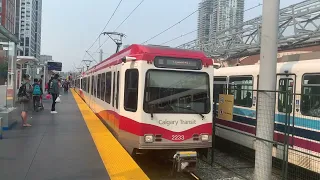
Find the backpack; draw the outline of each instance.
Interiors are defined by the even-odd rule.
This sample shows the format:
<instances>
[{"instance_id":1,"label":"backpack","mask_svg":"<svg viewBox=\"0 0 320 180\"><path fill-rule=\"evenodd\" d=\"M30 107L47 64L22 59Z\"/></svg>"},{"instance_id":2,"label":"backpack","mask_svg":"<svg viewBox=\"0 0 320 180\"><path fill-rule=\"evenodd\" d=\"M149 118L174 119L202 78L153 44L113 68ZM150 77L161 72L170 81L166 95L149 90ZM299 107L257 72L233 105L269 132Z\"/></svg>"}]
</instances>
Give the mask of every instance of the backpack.
<instances>
[{"instance_id":1,"label":"backpack","mask_svg":"<svg viewBox=\"0 0 320 180\"><path fill-rule=\"evenodd\" d=\"M33 89L33 95L41 95L41 92L40 85L36 84Z\"/></svg>"},{"instance_id":2,"label":"backpack","mask_svg":"<svg viewBox=\"0 0 320 180\"><path fill-rule=\"evenodd\" d=\"M28 102L29 100L28 93L27 95L26 88L26 84L24 84L19 88L18 95L18 100L20 103L23 102Z\"/></svg>"}]
</instances>

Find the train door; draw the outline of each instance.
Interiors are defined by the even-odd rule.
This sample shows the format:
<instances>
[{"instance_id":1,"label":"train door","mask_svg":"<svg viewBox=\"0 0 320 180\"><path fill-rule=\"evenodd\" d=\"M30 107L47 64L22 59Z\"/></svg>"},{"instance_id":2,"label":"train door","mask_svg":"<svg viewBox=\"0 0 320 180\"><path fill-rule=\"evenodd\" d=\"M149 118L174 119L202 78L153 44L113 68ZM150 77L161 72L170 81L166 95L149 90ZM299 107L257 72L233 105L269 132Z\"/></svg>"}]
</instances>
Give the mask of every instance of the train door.
<instances>
[{"instance_id":1,"label":"train door","mask_svg":"<svg viewBox=\"0 0 320 180\"><path fill-rule=\"evenodd\" d=\"M292 133L291 131L294 124L295 94L294 96L296 89L295 90L296 84L296 77L295 75L283 74L278 74L277 77L277 82L276 107L275 124L274 129L276 133L275 138L277 140L281 142L283 142L283 135L286 131L291 137Z\"/></svg>"},{"instance_id":2,"label":"train door","mask_svg":"<svg viewBox=\"0 0 320 180\"><path fill-rule=\"evenodd\" d=\"M120 117L119 113L119 92L120 78L120 74L119 69L116 65L114 68L114 70L112 76L112 82L113 80L112 89L112 109L114 113L113 120L113 128L115 133L118 134L119 132Z\"/></svg>"},{"instance_id":3,"label":"train door","mask_svg":"<svg viewBox=\"0 0 320 180\"><path fill-rule=\"evenodd\" d=\"M219 102L219 95L222 94L227 94L227 86L228 82L227 81L227 77L225 76L221 76L219 77L214 77L213 88L213 95L214 93L213 102L214 103L213 106L214 110L216 114L214 115L217 115L218 108L217 106Z\"/></svg>"}]
</instances>

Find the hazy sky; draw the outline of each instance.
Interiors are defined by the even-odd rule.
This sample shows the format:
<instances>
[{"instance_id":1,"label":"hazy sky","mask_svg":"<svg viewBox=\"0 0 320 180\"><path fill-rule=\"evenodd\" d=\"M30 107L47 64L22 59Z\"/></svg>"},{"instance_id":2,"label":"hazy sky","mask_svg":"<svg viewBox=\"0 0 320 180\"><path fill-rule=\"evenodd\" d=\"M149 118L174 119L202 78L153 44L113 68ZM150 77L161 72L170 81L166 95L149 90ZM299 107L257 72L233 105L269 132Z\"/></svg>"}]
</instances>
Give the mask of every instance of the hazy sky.
<instances>
[{"instance_id":1,"label":"hazy sky","mask_svg":"<svg viewBox=\"0 0 320 180\"><path fill-rule=\"evenodd\" d=\"M90 47L100 33L112 14L119 1L120 0L43 0L42 29L42 41L41 54L52 55L54 60L63 63L63 71L74 70L74 65L79 66L86 50ZM145 0L142 4L117 31L128 35L123 40L123 45L136 43L138 44L143 42L174 24L188 15L197 9L199 0ZM198 14L196 13L185 21L158 37L147 43L152 44L160 44L181 35L192 31L197 28L197 18ZM142 0L123 0L118 10L107 27L105 31L113 31L127 16L136 6ZM117 46L110 38L103 47L105 59L115 52ZM177 46L196 38L196 32L167 44L171 46ZM245 20L251 19L262 14L262 6L253 9L245 12ZM261 4L263 0L245 0L245 9ZM281 0L281 8L303 1L304 0ZM89 50L97 62L99 58L98 53L94 53L99 46L98 42ZM101 36L101 42L104 42L108 36ZM86 55L84 59L90 59L90 55Z\"/></svg>"}]
</instances>

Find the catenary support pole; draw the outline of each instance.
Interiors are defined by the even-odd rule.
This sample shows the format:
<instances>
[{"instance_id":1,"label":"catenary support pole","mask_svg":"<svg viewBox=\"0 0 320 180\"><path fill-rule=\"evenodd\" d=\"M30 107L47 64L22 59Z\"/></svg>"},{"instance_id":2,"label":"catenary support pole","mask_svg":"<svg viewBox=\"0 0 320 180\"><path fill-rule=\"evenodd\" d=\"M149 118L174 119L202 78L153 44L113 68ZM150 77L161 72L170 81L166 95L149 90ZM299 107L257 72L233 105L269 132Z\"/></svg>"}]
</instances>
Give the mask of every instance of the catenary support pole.
<instances>
[{"instance_id":1,"label":"catenary support pole","mask_svg":"<svg viewBox=\"0 0 320 180\"><path fill-rule=\"evenodd\" d=\"M257 137L271 141L273 140L275 109L275 100L276 80L277 55L278 39L279 8L280 1L281 0L263 0L262 30L261 35L260 67L259 80L258 102L257 121ZM255 150L255 161L254 180L270 180L272 177L272 150L273 144L268 142L256 139Z\"/></svg>"},{"instance_id":2,"label":"catenary support pole","mask_svg":"<svg viewBox=\"0 0 320 180\"><path fill-rule=\"evenodd\" d=\"M103 60L103 51L104 50L100 49L100 62L104 61Z\"/></svg>"}]
</instances>

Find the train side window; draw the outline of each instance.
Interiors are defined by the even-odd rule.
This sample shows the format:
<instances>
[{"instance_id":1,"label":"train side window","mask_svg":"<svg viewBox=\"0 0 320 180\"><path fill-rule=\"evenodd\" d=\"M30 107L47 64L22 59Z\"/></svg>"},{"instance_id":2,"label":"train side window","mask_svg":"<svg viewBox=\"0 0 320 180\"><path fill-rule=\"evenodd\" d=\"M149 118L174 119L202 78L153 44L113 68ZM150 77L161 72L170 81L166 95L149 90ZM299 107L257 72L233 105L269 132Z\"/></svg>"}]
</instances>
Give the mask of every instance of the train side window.
<instances>
[{"instance_id":1,"label":"train side window","mask_svg":"<svg viewBox=\"0 0 320 180\"><path fill-rule=\"evenodd\" d=\"M112 93L112 105L114 108L115 96L115 72L113 72L113 80Z\"/></svg>"},{"instance_id":2,"label":"train side window","mask_svg":"<svg viewBox=\"0 0 320 180\"><path fill-rule=\"evenodd\" d=\"M219 94L227 94L227 77L214 77L213 88L214 95L213 102L217 102L218 103L219 98Z\"/></svg>"},{"instance_id":3,"label":"train side window","mask_svg":"<svg viewBox=\"0 0 320 180\"><path fill-rule=\"evenodd\" d=\"M301 107L300 105L301 110L301 114L308 116L316 117L320 117L320 74L305 74L302 79L302 83L301 102Z\"/></svg>"},{"instance_id":4,"label":"train side window","mask_svg":"<svg viewBox=\"0 0 320 180\"><path fill-rule=\"evenodd\" d=\"M94 97L97 97L97 76L94 76L94 85L93 83L94 87L93 86L94 89Z\"/></svg>"},{"instance_id":5,"label":"train side window","mask_svg":"<svg viewBox=\"0 0 320 180\"><path fill-rule=\"evenodd\" d=\"M91 76L91 95L94 95L94 76Z\"/></svg>"},{"instance_id":6,"label":"train side window","mask_svg":"<svg viewBox=\"0 0 320 180\"><path fill-rule=\"evenodd\" d=\"M85 90L87 93L88 91L88 86L89 80L88 82L89 78L88 77L84 78L86 79Z\"/></svg>"},{"instance_id":7,"label":"train side window","mask_svg":"<svg viewBox=\"0 0 320 180\"><path fill-rule=\"evenodd\" d=\"M100 99L101 99L101 85L100 87L101 81L101 74L100 74L96 77L98 77L97 82L97 98Z\"/></svg>"},{"instance_id":8,"label":"train side window","mask_svg":"<svg viewBox=\"0 0 320 180\"><path fill-rule=\"evenodd\" d=\"M105 91L105 102L109 103L110 105L111 99L111 72L107 72L106 75Z\"/></svg>"},{"instance_id":9,"label":"train side window","mask_svg":"<svg viewBox=\"0 0 320 180\"><path fill-rule=\"evenodd\" d=\"M292 78L281 78L283 79L279 79L279 86L278 90L281 92L278 92L278 112L287 113L291 113L292 111L292 106L293 97L292 93L291 95L285 92L289 92L293 93L293 84L294 82Z\"/></svg>"},{"instance_id":10,"label":"train side window","mask_svg":"<svg viewBox=\"0 0 320 180\"><path fill-rule=\"evenodd\" d=\"M83 80L83 79L80 80L81 84L81 89L83 89L83 83L84 85Z\"/></svg>"},{"instance_id":11,"label":"train side window","mask_svg":"<svg viewBox=\"0 0 320 180\"><path fill-rule=\"evenodd\" d=\"M119 74L120 76L119 71L117 71L117 83L116 87L117 85L116 90L116 107L118 110L119 98Z\"/></svg>"},{"instance_id":12,"label":"train side window","mask_svg":"<svg viewBox=\"0 0 320 180\"><path fill-rule=\"evenodd\" d=\"M87 83L87 78L84 78L83 90L86 91Z\"/></svg>"},{"instance_id":13,"label":"train side window","mask_svg":"<svg viewBox=\"0 0 320 180\"><path fill-rule=\"evenodd\" d=\"M105 73L104 72L101 76L101 98L100 99L104 101L105 99L105 91L106 77Z\"/></svg>"},{"instance_id":14,"label":"train side window","mask_svg":"<svg viewBox=\"0 0 320 180\"><path fill-rule=\"evenodd\" d=\"M248 107L252 107L253 81L253 77L251 76L233 76L229 78L229 84L228 93L232 95L234 95L234 104L238 106Z\"/></svg>"},{"instance_id":15,"label":"train side window","mask_svg":"<svg viewBox=\"0 0 320 180\"><path fill-rule=\"evenodd\" d=\"M90 76L86 78L88 78L88 84L87 89L88 87L87 92L90 93L89 91L90 91L91 77Z\"/></svg>"},{"instance_id":16,"label":"train side window","mask_svg":"<svg viewBox=\"0 0 320 180\"><path fill-rule=\"evenodd\" d=\"M125 73L125 80L124 105L124 109L128 111L135 112L136 112L137 108L138 98L138 89L139 73L137 69L127 69Z\"/></svg>"}]
</instances>

